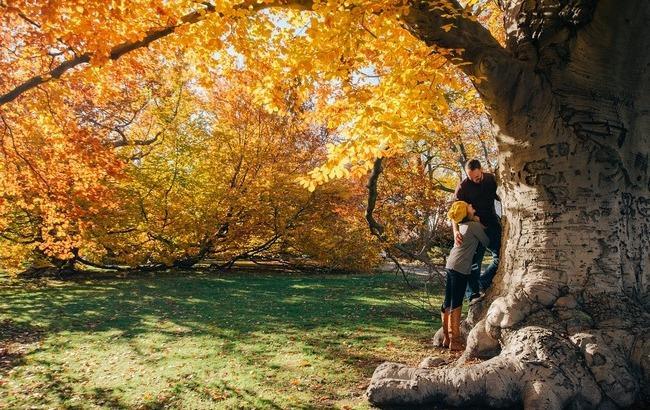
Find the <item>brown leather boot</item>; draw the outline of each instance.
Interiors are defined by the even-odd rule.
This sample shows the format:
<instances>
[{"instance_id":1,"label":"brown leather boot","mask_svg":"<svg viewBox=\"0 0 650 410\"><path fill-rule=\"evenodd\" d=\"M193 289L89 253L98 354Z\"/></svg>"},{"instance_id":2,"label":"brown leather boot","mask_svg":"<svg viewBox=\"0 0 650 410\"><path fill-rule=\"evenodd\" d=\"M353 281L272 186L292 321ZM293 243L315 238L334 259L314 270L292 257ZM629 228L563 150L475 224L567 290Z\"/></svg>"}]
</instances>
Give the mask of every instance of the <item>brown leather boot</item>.
<instances>
[{"instance_id":1,"label":"brown leather boot","mask_svg":"<svg viewBox=\"0 0 650 410\"><path fill-rule=\"evenodd\" d=\"M448 348L450 343L449 332L449 327L450 309L448 308L441 311L441 320L444 337L442 344L442 347Z\"/></svg>"},{"instance_id":2,"label":"brown leather boot","mask_svg":"<svg viewBox=\"0 0 650 410\"><path fill-rule=\"evenodd\" d=\"M464 341L460 333L460 325L462 309L462 306L455 309L451 310L449 317L449 334L450 342L449 346L450 350L455 351L464 350L465 346Z\"/></svg>"}]
</instances>

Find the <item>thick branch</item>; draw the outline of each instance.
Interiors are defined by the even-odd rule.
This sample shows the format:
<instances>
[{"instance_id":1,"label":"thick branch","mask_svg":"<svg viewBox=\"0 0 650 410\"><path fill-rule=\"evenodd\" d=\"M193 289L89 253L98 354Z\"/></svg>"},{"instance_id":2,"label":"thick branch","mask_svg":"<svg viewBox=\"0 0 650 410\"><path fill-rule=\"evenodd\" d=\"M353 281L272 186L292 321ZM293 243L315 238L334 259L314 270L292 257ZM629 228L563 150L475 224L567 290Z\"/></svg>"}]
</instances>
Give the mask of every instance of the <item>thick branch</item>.
<instances>
[{"instance_id":1,"label":"thick branch","mask_svg":"<svg viewBox=\"0 0 650 410\"><path fill-rule=\"evenodd\" d=\"M544 77L535 71L533 66L516 58L511 52L500 45L490 32L464 10L456 0L444 0L445 6L431 6L429 1L410 1L411 8L408 14L403 17L404 26L416 37L430 46L446 49L451 53L450 61L468 76L486 104L493 120L500 128L503 133L518 140L526 140L530 137L526 131L524 122L531 111L547 111L552 102L551 90Z\"/></svg>"},{"instance_id":2,"label":"thick branch","mask_svg":"<svg viewBox=\"0 0 650 410\"><path fill-rule=\"evenodd\" d=\"M365 215L367 221L372 235L376 236L382 243L387 243L387 238L385 235L385 227L378 221L374 218L374 212L378 195L378 191L377 186L379 177L383 170L382 163L384 158L377 158L374 163L372 172L371 172L367 186L368 190L368 202ZM396 264L401 271L401 268L395 257L391 255L390 250L397 251L398 254L402 254L413 260L419 261L423 263L433 270L438 271L437 267L435 266L425 252L416 253L411 251L405 244L395 243L390 243L386 249L388 255Z\"/></svg>"},{"instance_id":3,"label":"thick branch","mask_svg":"<svg viewBox=\"0 0 650 410\"><path fill-rule=\"evenodd\" d=\"M545 69L562 66L570 60L568 57L571 52L571 43L578 29L591 21L598 0L539 0L523 2L515 2L503 0L499 0L499 4L504 13L504 25L506 29L506 38L508 49L512 51L518 59L537 65L537 69ZM617 1L617 9L625 7Z\"/></svg>"},{"instance_id":4,"label":"thick branch","mask_svg":"<svg viewBox=\"0 0 650 410\"><path fill-rule=\"evenodd\" d=\"M376 236L381 240L383 240L384 226L381 224L374 218L373 213L376 205L377 195L378 195L377 186L378 179L382 171L382 164L383 158L377 158L374 163L373 169L369 178L367 186L368 190L368 204L366 210L365 217L369 225L371 233Z\"/></svg>"},{"instance_id":5,"label":"thick branch","mask_svg":"<svg viewBox=\"0 0 650 410\"><path fill-rule=\"evenodd\" d=\"M208 15L215 13L216 9L214 5L208 2L202 2L205 7L202 11L194 11L180 18L180 22L177 24L151 30L141 40L132 42L126 42L118 45L112 48L108 59L115 60L130 52L147 46L155 41L172 34L177 28L183 25L193 24L203 20ZM62 63L47 73L33 77L19 85L10 91L0 96L0 106L12 101L17 98L25 92L30 90L51 80L60 78L66 72L82 64L89 63L94 54L90 52L88 52ZM311 9L313 1L307 0L305 1L280 1L264 4L260 4L256 1L246 1L235 8L256 10L276 6L281 6L305 9Z\"/></svg>"},{"instance_id":6,"label":"thick branch","mask_svg":"<svg viewBox=\"0 0 650 410\"><path fill-rule=\"evenodd\" d=\"M410 2L411 7L408 14L402 18L406 28L418 38L430 45L450 50L463 50L463 60L475 63L482 53L489 52L498 53L504 60L513 58L498 42L484 26L474 19L470 17L457 0L446 0L446 6L432 6L430 1L414 0ZM472 74L464 65L459 66L468 74Z\"/></svg>"},{"instance_id":7,"label":"thick branch","mask_svg":"<svg viewBox=\"0 0 650 410\"><path fill-rule=\"evenodd\" d=\"M166 269L170 267L162 263L158 263L142 265L131 266L117 265L110 265L99 263L94 262L86 259L80 255L78 249L73 249L72 252L74 256L71 262L76 262L84 265L100 269L111 270L121 272L155 271Z\"/></svg>"},{"instance_id":8,"label":"thick branch","mask_svg":"<svg viewBox=\"0 0 650 410\"><path fill-rule=\"evenodd\" d=\"M488 30L478 22L467 17L461 5L455 0L448 0L448 7L431 7L429 1L412 1L410 13L403 17L405 27L416 37L420 39L430 46L434 46L454 51L458 50L456 57L450 61L471 78L477 89L486 100L487 104L496 104L497 88L504 86L504 81L514 82L516 76L503 77L503 72L499 70L494 70L494 66L520 68L524 66L501 46Z\"/></svg>"}]
</instances>

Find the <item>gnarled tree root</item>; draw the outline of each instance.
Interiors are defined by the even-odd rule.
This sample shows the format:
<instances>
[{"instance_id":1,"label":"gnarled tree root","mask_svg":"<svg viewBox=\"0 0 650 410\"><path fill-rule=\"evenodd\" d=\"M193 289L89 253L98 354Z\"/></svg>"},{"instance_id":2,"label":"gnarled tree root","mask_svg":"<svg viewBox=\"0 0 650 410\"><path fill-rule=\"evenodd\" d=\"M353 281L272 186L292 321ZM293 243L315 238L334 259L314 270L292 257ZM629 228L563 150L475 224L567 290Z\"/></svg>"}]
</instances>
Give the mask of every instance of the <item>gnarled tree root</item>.
<instances>
[{"instance_id":1,"label":"gnarled tree root","mask_svg":"<svg viewBox=\"0 0 650 410\"><path fill-rule=\"evenodd\" d=\"M523 404L528 409L555 409L563 408L570 404L590 408L596 407L604 401L603 393L579 349L568 339L547 328L528 326L502 335L503 347L499 355L481 363L465 365L457 363L451 366L432 369L413 368L394 363L384 363L375 370L367 394L370 402L377 406L396 405L413 405L436 403L455 406L470 405L501 407Z\"/></svg>"}]
</instances>

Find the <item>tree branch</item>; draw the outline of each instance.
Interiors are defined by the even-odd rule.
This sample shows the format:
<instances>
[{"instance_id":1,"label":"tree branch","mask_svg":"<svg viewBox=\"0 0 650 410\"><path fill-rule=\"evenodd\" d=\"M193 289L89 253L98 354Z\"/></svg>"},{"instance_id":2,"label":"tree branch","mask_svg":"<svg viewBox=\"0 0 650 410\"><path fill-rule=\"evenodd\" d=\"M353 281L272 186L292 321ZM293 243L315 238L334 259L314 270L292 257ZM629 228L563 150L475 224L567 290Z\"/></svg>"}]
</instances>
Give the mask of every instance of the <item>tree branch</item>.
<instances>
[{"instance_id":1,"label":"tree branch","mask_svg":"<svg viewBox=\"0 0 650 410\"><path fill-rule=\"evenodd\" d=\"M385 227L375 219L373 215L378 195L377 185L380 174L383 170L382 166L383 158L377 158L374 163L372 171L367 185L368 191L368 204L366 210L365 216L370 228L371 234L377 237L382 243L386 243L387 239L385 235ZM425 264L430 272L436 272L439 276L443 273L432 262L425 251L417 254L408 249L404 244L396 243L389 243L385 249L387 256L396 263L399 270L404 274L404 272L396 258L390 250L394 250L401 254L405 255L413 260L416 260Z\"/></svg>"},{"instance_id":2,"label":"tree branch","mask_svg":"<svg viewBox=\"0 0 650 410\"><path fill-rule=\"evenodd\" d=\"M100 269L111 270L121 272L151 271L156 271L163 270L170 267L162 263L149 264L143 265L132 266L116 265L110 265L94 262L86 259L80 255L78 249L73 249L72 253L74 257L71 261L74 263L76 262L84 265Z\"/></svg>"},{"instance_id":3,"label":"tree branch","mask_svg":"<svg viewBox=\"0 0 650 410\"><path fill-rule=\"evenodd\" d=\"M179 26L193 24L202 21L207 16L216 12L216 8L212 3L206 2L201 2L206 7L199 11L192 12L180 18L180 23L167 26L163 28L152 29L140 40L132 42L126 42L113 47L110 52L108 58L111 60L116 60L128 53L137 49L145 47L152 43L173 33ZM48 72L44 74L32 77L8 92L0 96L0 106L5 104L14 100L27 91L52 80L60 78L66 72L82 64L89 63L94 54L90 52L86 52L73 59L67 60ZM272 3L260 4L256 1L246 1L235 7L237 9L258 10L271 7L280 6L290 7L304 9L310 9L314 2L310 0L302 1L284 1L280 0ZM223 17L221 13L218 14Z\"/></svg>"},{"instance_id":4,"label":"tree branch","mask_svg":"<svg viewBox=\"0 0 650 410\"><path fill-rule=\"evenodd\" d=\"M413 0L409 2L410 9L401 18L404 27L416 37L431 46L452 51L451 62L469 76L492 112L496 123L505 128L518 102L527 101L534 96L526 92L521 96L513 97L518 90L539 90L539 79L530 66L516 58L499 44L485 27L471 17L456 0L447 0L438 3L422 0ZM171 34L181 25L193 24L203 20L208 15L218 13L212 3L202 2L205 8L183 16L177 24L151 30L139 41L123 43L112 48L108 58L114 60L134 50L145 47L155 41ZM93 56L92 52L87 52L64 62L48 72L31 78L0 97L0 106L14 100L23 93L62 75L73 68L85 63L89 63ZM247 0L234 7L235 9L252 11L275 7L309 10L313 8L313 0L280 0L269 3L262 3L252 0ZM541 105L546 103L545 98L539 98Z\"/></svg>"},{"instance_id":5,"label":"tree branch","mask_svg":"<svg viewBox=\"0 0 650 410\"><path fill-rule=\"evenodd\" d=\"M511 91L521 78L521 72L531 70L525 64L515 58L509 51L502 47L489 31L477 21L468 17L466 12L457 0L445 0L445 6L432 6L430 1L410 1L411 8L408 14L402 17L404 27L417 38L422 40L429 46L434 46L448 50L452 53L451 62L468 75L488 106L499 112L509 111Z\"/></svg>"},{"instance_id":6,"label":"tree branch","mask_svg":"<svg viewBox=\"0 0 650 410\"><path fill-rule=\"evenodd\" d=\"M445 185L440 181L434 178L434 179L436 183L434 186L434 188L441 190L448 193L454 193L456 189L448 187Z\"/></svg>"},{"instance_id":7,"label":"tree branch","mask_svg":"<svg viewBox=\"0 0 650 410\"><path fill-rule=\"evenodd\" d=\"M383 158L377 158L374 163L372 172L371 172L367 186L368 190L368 203L365 214L365 217L369 225L371 233L376 236L381 240L385 240L384 235L385 227L375 219L373 214L376 204L378 194L377 187L377 183L380 175L383 170L382 165Z\"/></svg>"}]
</instances>

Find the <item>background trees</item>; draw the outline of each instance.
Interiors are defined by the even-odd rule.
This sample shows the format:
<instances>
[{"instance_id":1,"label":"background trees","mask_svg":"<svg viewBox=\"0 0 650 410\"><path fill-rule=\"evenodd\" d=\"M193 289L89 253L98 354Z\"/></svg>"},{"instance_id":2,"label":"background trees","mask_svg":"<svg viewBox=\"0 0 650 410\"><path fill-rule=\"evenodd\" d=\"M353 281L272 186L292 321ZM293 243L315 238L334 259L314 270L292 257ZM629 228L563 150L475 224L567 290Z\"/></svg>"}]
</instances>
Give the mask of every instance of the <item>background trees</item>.
<instances>
[{"instance_id":1,"label":"background trees","mask_svg":"<svg viewBox=\"0 0 650 410\"><path fill-rule=\"evenodd\" d=\"M8 158L16 170L4 174L6 187L13 183L19 198L3 201L7 225L4 231L5 267L31 266L88 266L123 269L134 268L190 267L203 259L214 259L215 267L228 266L238 259L269 257L282 260L296 258L338 269L367 270L377 265L380 253L373 245L364 222L357 216L363 206L364 194L359 183L344 180L310 193L295 182L325 158L325 144L333 138L324 127L305 122L297 113L274 114L255 103L245 83L251 79L244 76L215 79L211 89L201 87L178 58L180 62L151 63L138 79L110 84L115 100L94 99L91 92L68 107L66 122L86 134L106 157L105 162L78 163L78 157L69 153L82 149L91 154L93 147L67 146L68 151L50 154L51 141L35 139L47 131L25 125L20 136L30 157L21 157L18 144ZM60 138L79 138L73 127L60 128ZM11 132L21 126L15 123L5 129ZM20 162L33 164L33 168L20 167ZM29 187L18 185L27 177ZM59 112L44 115L59 116Z\"/></svg>"},{"instance_id":2,"label":"background trees","mask_svg":"<svg viewBox=\"0 0 650 410\"><path fill-rule=\"evenodd\" d=\"M132 3L127 6L94 5L71 7L14 2L2 4L4 88L2 115L5 162L3 177L3 266L10 269L103 267L112 269L188 267L208 258L215 267L230 266L235 260L255 258L324 265L331 268L368 270L378 265L381 245L371 238L361 218L366 203L365 176L377 155L400 155L386 165L376 216L387 225L390 237L423 258L445 235L441 209L464 156L482 153L480 134L460 132L463 127L483 122L481 106L466 80L453 73L442 58L422 59L431 50L398 31L393 21L380 19L368 10L336 11L337 18L291 13L253 13L190 3L171 3L140 13L148 5ZM352 28L342 49L339 31ZM446 119L444 112L465 116L463 121ZM384 43L396 35L399 41L387 48ZM91 70L75 69L90 61ZM90 23L116 20L111 25ZM458 153L446 153L451 144ZM391 14L402 9L392 4ZM20 78L33 77L21 85ZM153 40L166 37L165 44Z\"/></svg>"}]
</instances>

